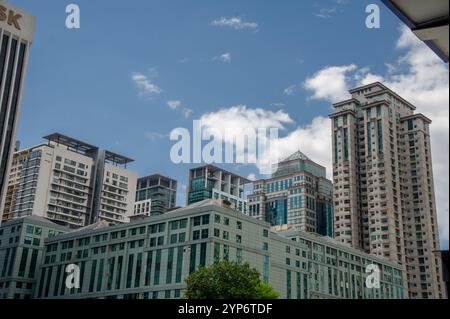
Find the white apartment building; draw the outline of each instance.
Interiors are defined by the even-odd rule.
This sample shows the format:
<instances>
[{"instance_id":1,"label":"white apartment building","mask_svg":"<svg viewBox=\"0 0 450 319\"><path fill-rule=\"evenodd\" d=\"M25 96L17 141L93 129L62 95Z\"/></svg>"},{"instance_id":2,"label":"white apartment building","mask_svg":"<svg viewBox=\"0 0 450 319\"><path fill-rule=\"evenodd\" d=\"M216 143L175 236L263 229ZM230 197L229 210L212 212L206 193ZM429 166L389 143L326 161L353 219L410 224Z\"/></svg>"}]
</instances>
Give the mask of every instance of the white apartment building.
<instances>
[{"instance_id":1,"label":"white apartment building","mask_svg":"<svg viewBox=\"0 0 450 319\"><path fill-rule=\"evenodd\" d=\"M2 216L3 221L30 215L35 215L47 218L60 224L75 228L82 227L100 221L104 221L115 224L129 222L129 217L133 214L137 174L117 165L125 165L133 160L127 158L60 134L56 133L45 137L48 143L17 152L10 170L6 204Z\"/></svg>"}]
</instances>

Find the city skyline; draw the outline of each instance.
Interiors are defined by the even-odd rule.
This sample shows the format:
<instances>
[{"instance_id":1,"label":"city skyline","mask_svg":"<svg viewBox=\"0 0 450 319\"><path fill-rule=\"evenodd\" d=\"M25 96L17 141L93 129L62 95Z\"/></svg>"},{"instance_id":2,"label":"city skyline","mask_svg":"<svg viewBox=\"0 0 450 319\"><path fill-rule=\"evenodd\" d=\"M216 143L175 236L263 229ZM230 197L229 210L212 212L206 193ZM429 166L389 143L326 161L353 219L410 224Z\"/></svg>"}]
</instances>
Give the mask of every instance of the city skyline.
<instances>
[{"instance_id":1,"label":"city skyline","mask_svg":"<svg viewBox=\"0 0 450 319\"><path fill-rule=\"evenodd\" d=\"M102 9L97 6L80 0L82 25L80 30L66 30L64 24L65 15L63 6L45 10L28 1L14 1L14 4L39 17L31 59L18 135L24 148L38 143L42 135L58 130L68 135L107 147L137 160L130 168L142 176L157 172L179 181L178 204L185 203L183 185L187 184L187 170L195 165L175 165L170 162L169 151L172 144L167 137L170 130L179 126L191 128L193 119L202 118L210 127L219 118L232 125L247 122L256 127L258 120L285 127L281 139L286 143L285 156L299 149L326 168L331 174L331 123L326 116L332 112L331 103L346 98L346 90L360 84L380 80L418 107L420 111L435 121L431 126L434 171L448 172L448 126L444 121L448 116L448 68L404 28L400 28L397 19L381 5L383 21L381 30L366 30L364 4L352 6L336 1L327 1L320 7L313 2L297 4L299 11L291 13L280 7L280 21L263 14L274 4L239 3L235 2L213 6L205 4L195 17L170 24L170 9L184 5L178 2L164 4L157 1L146 4L136 4L143 12L151 12L149 19L136 18L143 24L122 25L122 37L128 28L135 30L131 38L139 39L144 31L163 23L164 28L150 34L151 44L134 45L133 49L144 49L130 52L122 48L102 61L101 50L113 50L114 37L93 42L100 32L111 32L111 21L100 20L96 29L93 25L94 13ZM448 248L448 182L444 179L447 174L439 173L435 181L442 248ZM257 177L257 168L235 165L228 169L240 175ZM181 37L188 30L197 40L203 39L199 46L189 45ZM334 40L330 31L337 32L353 29L352 37ZM86 42L92 46L93 54L83 54L73 50ZM80 82L91 74L91 70L109 75L104 78ZM374 52L352 52L361 50L361 43L369 44L377 42ZM313 38L301 32L307 24L317 29ZM167 56L162 56L172 42L162 36L180 40ZM267 51L263 50L265 41L274 38L280 40L271 44ZM55 56L55 45L62 45L67 49ZM124 56L136 57L131 63L120 60ZM69 80L75 81L77 90L70 89ZM330 45L338 47L332 52L324 52ZM345 18L350 15L361 17L350 21ZM111 17L118 17L118 11L111 11ZM425 71L425 66L432 67L435 72ZM127 130L117 129L123 123L127 126ZM105 79L119 75L121 80ZM65 75L67 82L60 81L61 74ZM243 78L234 83L236 74ZM159 18L154 18L158 12L164 14ZM438 77L428 84L431 76ZM62 114L71 110L70 117ZM152 3L154 10L146 11ZM108 64L118 66L110 70ZM300 11L302 20L295 16ZM127 105L131 106L131 112L126 111ZM161 150L156 155L151 149ZM98 125L99 120L106 124Z\"/></svg>"}]
</instances>

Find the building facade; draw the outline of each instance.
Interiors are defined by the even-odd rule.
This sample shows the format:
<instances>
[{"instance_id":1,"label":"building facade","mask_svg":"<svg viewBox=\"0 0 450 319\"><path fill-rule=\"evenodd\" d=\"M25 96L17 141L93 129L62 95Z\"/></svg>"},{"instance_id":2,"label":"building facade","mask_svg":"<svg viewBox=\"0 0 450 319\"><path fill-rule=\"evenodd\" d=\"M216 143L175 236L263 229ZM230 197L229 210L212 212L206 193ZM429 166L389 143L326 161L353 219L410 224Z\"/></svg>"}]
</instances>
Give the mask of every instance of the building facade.
<instances>
[{"instance_id":1,"label":"building facade","mask_svg":"<svg viewBox=\"0 0 450 319\"><path fill-rule=\"evenodd\" d=\"M208 199L218 199L228 201L233 208L238 211L245 214L247 211L247 201L244 195L244 185L251 183L248 179L211 165L207 165L201 167L190 169L189 174L189 182L187 190L186 200L188 205Z\"/></svg>"},{"instance_id":2,"label":"building facade","mask_svg":"<svg viewBox=\"0 0 450 319\"><path fill-rule=\"evenodd\" d=\"M53 237L68 231L69 229L51 222L43 218L31 216L17 219L5 223L0 226L0 299L28 299L32 297L36 287L36 280L38 271L42 261L44 246L44 239Z\"/></svg>"},{"instance_id":3,"label":"building facade","mask_svg":"<svg viewBox=\"0 0 450 319\"><path fill-rule=\"evenodd\" d=\"M181 298L186 287L185 280L188 275L200 267L210 265L217 261L225 260L248 263L259 271L264 281L271 284L283 299L350 298L405 298L403 282L405 276L400 266L383 258L369 255L336 242L330 238L293 230L278 234L270 232L270 224L255 219L227 207L214 200L207 200L163 215L153 216L128 224L75 231L47 240L37 285L34 294L34 298L91 298L126 299ZM76 264L80 271L80 288L66 288L64 272L68 264ZM381 285L379 289L366 287L367 265L376 265L380 270Z\"/></svg>"},{"instance_id":4,"label":"building facade","mask_svg":"<svg viewBox=\"0 0 450 319\"><path fill-rule=\"evenodd\" d=\"M34 17L11 5L5 1L1 0L0 3L0 211L2 211L7 191L7 184L9 169L16 141L16 132L21 108L21 104L30 48L34 36L35 22Z\"/></svg>"},{"instance_id":5,"label":"building facade","mask_svg":"<svg viewBox=\"0 0 450 319\"><path fill-rule=\"evenodd\" d=\"M273 226L279 226L288 225L298 230L316 233L326 236L333 237L332 187L332 182L326 178L326 168L310 160L306 155L299 151L278 163L278 168L270 179L260 180L253 182L253 194L248 196L248 215L268 222Z\"/></svg>"},{"instance_id":6,"label":"building facade","mask_svg":"<svg viewBox=\"0 0 450 319\"><path fill-rule=\"evenodd\" d=\"M136 197L136 207L135 214L145 213L148 215L160 215L176 207L177 187L177 181L167 177L157 174L155 174L150 176L139 178L137 182Z\"/></svg>"},{"instance_id":7,"label":"building facade","mask_svg":"<svg viewBox=\"0 0 450 319\"><path fill-rule=\"evenodd\" d=\"M123 166L132 161L127 158L60 134L55 133L46 137L47 143L17 152L14 156L13 164L10 170L6 204L3 211L3 221L31 215L40 216L75 229L103 220L112 223L123 223L129 221L129 217L133 214L136 183L137 178L136 174L119 165Z\"/></svg>"},{"instance_id":8,"label":"building facade","mask_svg":"<svg viewBox=\"0 0 450 319\"><path fill-rule=\"evenodd\" d=\"M431 121L421 114L414 114L416 107L382 84L378 82L349 91L353 98L333 105L337 112L331 115L333 131L333 155L335 238L374 255L383 256L402 265L407 269L409 294L411 298L444 298L440 256L436 253L439 249L439 239L432 167L429 125Z\"/></svg>"}]
</instances>

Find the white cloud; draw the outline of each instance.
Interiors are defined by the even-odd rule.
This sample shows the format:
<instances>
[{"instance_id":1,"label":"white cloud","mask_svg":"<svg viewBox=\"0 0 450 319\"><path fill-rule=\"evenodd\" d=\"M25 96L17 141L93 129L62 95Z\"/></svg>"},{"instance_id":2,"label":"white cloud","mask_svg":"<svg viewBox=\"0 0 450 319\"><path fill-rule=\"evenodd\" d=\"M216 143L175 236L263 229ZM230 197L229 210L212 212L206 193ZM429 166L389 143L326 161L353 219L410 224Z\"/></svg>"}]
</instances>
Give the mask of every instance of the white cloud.
<instances>
[{"instance_id":1,"label":"white cloud","mask_svg":"<svg viewBox=\"0 0 450 319\"><path fill-rule=\"evenodd\" d=\"M288 114L282 111L273 112L259 108L249 108L243 105L238 105L227 108L223 108L216 112L206 113L200 119L205 130L209 128L219 130L223 132L228 129L244 130L248 128L255 130L259 128L277 128L283 130L285 129L285 124L290 124L294 122Z\"/></svg>"},{"instance_id":2,"label":"white cloud","mask_svg":"<svg viewBox=\"0 0 450 319\"><path fill-rule=\"evenodd\" d=\"M349 1L351 0L341 0L323 1L323 0L319 2L322 3L328 3L328 6L325 6L321 7L317 2L315 5L316 7L320 7L319 12L314 15L319 18L326 19L330 18L338 13L342 13L344 11L343 7L351 2Z\"/></svg>"},{"instance_id":3,"label":"white cloud","mask_svg":"<svg viewBox=\"0 0 450 319\"><path fill-rule=\"evenodd\" d=\"M248 180L252 181L256 181L257 177L255 173L250 173L247 177Z\"/></svg>"},{"instance_id":4,"label":"white cloud","mask_svg":"<svg viewBox=\"0 0 450 319\"><path fill-rule=\"evenodd\" d=\"M181 106L181 102L177 100L171 100L167 102L167 105L173 110L174 110L180 107Z\"/></svg>"},{"instance_id":5,"label":"white cloud","mask_svg":"<svg viewBox=\"0 0 450 319\"><path fill-rule=\"evenodd\" d=\"M232 58L232 57L231 53L225 53L219 56L214 57L213 61L214 60L226 63L230 63Z\"/></svg>"},{"instance_id":6,"label":"white cloud","mask_svg":"<svg viewBox=\"0 0 450 319\"><path fill-rule=\"evenodd\" d=\"M319 13L316 13L315 16L321 18L325 19L330 18L336 13L337 9L334 7L332 8L321 8L319 11Z\"/></svg>"},{"instance_id":7,"label":"white cloud","mask_svg":"<svg viewBox=\"0 0 450 319\"><path fill-rule=\"evenodd\" d=\"M406 27L401 27L400 32L400 37L396 44L396 48L403 51L401 57L394 63L386 63L386 74L382 75L371 73L368 67L359 68L355 65L325 67L304 82L304 88L312 92L311 98L335 102L349 98L348 89L353 87L379 81L387 86L418 107L416 112L426 114L433 122L430 127L431 131L431 136L436 198L440 229L441 241L448 242L449 234L448 196L449 192L449 155L449 67L444 63ZM324 134L323 138L329 138Z\"/></svg>"},{"instance_id":8,"label":"white cloud","mask_svg":"<svg viewBox=\"0 0 450 319\"><path fill-rule=\"evenodd\" d=\"M288 96L292 96L294 94L296 87L296 85L290 85L290 86L286 88L283 92L284 95Z\"/></svg>"},{"instance_id":9,"label":"white cloud","mask_svg":"<svg viewBox=\"0 0 450 319\"><path fill-rule=\"evenodd\" d=\"M135 84L136 86L139 90L139 94L142 95L158 95L162 93L162 89L152 82L152 80L150 77L138 72L134 72L132 75L132 80Z\"/></svg>"},{"instance_id":10,"label":"white cloud","mask_svg":"<svg viewBox=\"0 0 450 319\"><path fill-rule=\"evenodd\" d=\"M332 178L332 161L331 126L329 118L320 116L313 119L309 125L299 127L284 137L280 137L274 145L275 156L280 159L285 158L299 150L301 151L315 162L326 167L328 178Z\"/></svg>"},{"instance_id":11,"label":"white cloud","mask_svg":"<svg viewBox=\"0 0 450 319\"><path fill-rule=\"evenodd\" d=\"M169 100L167 103L168 107L173 110L178 110L183 114L185 118L189 118L193 113L193 110L189 108L185 107L182 107L182 102L178 100Z\"/></svg>"},{"instance_id":12,"label":"white cloud","mask_svg":"<svg viewBox=\"0 0 450 319\"><path fill-rule=\"evenodd\" d=\"M306 79L303 84L303 87L308 90L313 92L312 99L322 100L326 100L331 102L335 102L347 99L349 96L348 90L349 84L348 73L356 70L357 66L353 64L349 65L343 66L332 66L326 67L318 71L311 77Z\"/></svg>"},{"instance_id":13,"label":"white cloud","mask_svg":"<svg viewBox=\"0 0 450 319\"><path fill-rule=\"evenodd\" d=\"M228 18L222 17L219 19L215 20L211 23L213 26L228 27L235 28L233 29L239 30L248 29L257 30L259 26L258 25L257 23L253 22L247 22L243 21L240 17L234 17Z\"/></svg>"},{"instance_id":14,"label":"white cloud","mask_svg":"<svg viewBox=\"0 0 450 319\"><path fill-rule=\"evenodd\" d=\"M261 157L270 158L273 164L299 150L300 150L309 156L318 163L329 168L331 167L331 124L329 119L325 117L316 117L310 125L299 127L285 136L280 136L276 139L271 139L271 148ZM285 125L294 123L290 116L283 111L274 112L258 108L250 108L240 105L222 109L216 112L206 114L201 117L202 127L205 132L216 130L223 132L227 129L234 128L236 133L230 138L225 137L224 143L234 143L234 137L249 128L255 130L259 128L277 128L281 130L285 130ZM332 171L328 170L329 177L332 177ZM262 166L257 165L259 169Z\"/></svg>"}]
</instances>

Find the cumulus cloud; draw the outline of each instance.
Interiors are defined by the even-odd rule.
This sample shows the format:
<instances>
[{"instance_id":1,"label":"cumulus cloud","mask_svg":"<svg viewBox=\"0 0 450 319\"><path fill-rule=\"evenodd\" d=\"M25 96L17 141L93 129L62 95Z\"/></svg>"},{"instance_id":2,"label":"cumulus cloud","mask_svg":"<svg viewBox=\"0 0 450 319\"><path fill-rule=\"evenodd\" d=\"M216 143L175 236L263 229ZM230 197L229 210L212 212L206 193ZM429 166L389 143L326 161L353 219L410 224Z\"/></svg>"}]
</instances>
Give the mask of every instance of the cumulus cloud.
<instances>
[{"instance_id":1,"label":"cumulus cloud","mask_svg":"<svg viewBox=\"0 0 450 319\"><path fill-rule=\"evenodd\" d=\"M224 131L227 129L241 129L243 130L249 128L256 130L259 128L275 128L283 130L285 129L285 124L290 124L294 122L288 114L282 111L274 112L260 108L250 108L244 105L239 105L226 108L223 108L216 112L205 113L200 119L204 128L215 128Z\"/></svg>"},{"instance_id":2,"label":"cumulus cloud","mask_svg":"<svg viewBox=\"0 0 450 319\"><path fill-rule=\"evenodd\" d=\"M132 80L135 84L139 91L140 96L141 95L152 95L150 96L158 95L162 93L162 89L155 84L153 83L152 79L148 76L138 72L134 72L131 78Z\"/></svg>"},{"instance_id":3,"label":"cumulus cloud","mask_svg":"<svg viewBox=\"0 0 450 319\"><path fill-rule=\"evenodd\" d=\"M357 66L353 64L350 65L340 66L331 66L321 69L312 76L304 81L303 86L305 89L313 92L311 99L322 100L326 100L331 102L335 102L347 99L349 96L348 90L349 84L348 74L358 69Z\"/></svg>"},{"instance_id":4,"label":"cumulus cloud","mask_svg":"<svg viewBox=\"0 0 450 319\"><path fill-rule=\"evenodd\" d=\"M222 18L215 20L211 23L213 26L226 27L230 27L236 30L241 30L248 29L257 30L259 26L258 25L257 23L253 22L247 22L242 20L242 18L238 17L232 17L228 18L224 17L220 17Z\"/></svg>"},{"instance_id":5,"label":"cumulus cloud","mask_svg":"<svg viewBox=\"0 0 450 319\"><path fill-rule=\"evenodd\" d=\"M309 125L298 127L284 136L279 136L264 142L269 142L270 148L267 148L261 157L267 160L267 162L256 163L262 174L271 173L266 171L268 163L276 163L280 160L300 150L312 158L320 164L327 167L331 167L331 125L329 119L325 117L317 117ZM200 119L203 131L213 134L213 132L223 132L228 129L232 128L236 134L229 136L224 136L224 143L233 144L237 136L241 136L245 130L250 129L255 131L261 128L269 129L276 128L282 131L286 130L286 125L295 123L290 116L283 111L274 112L258 108L250 108L242 105L222 109L216 112L209 113L204 115ZM332 172L328 170L328 174L331 178ZM256 152L253 156L257 157Z\"/></svg>"},{"instance_id":6,"label":"cumulus cloud","mask_svg":"<svg viewBox=\"0 0 450 319\"><path fill-rule=\"evenodd\" d=\"M448 245L449 231L448 199L449 189L448 177L449 173L449 88L449 67L444 63L406 27L401 27L399 39L396 44L396 49L402 52L400 58L392 63L386 63L386 74L373 74L368 67L357 67L356 65L332 66L325 67L306 80L303 85L305 89L311 92L310 99L325 100L329 102L337 102L349 98L348 89L358 86L380 81L416 106L418 112L422 113L432 120L431 128L431 136L436 198L439 221L441 240ZM328 133L324 134L323 139L327 138Z\"/></svg>"}]
</instances>

